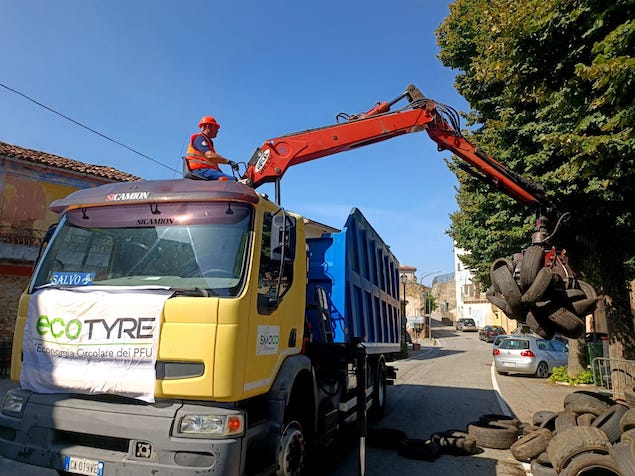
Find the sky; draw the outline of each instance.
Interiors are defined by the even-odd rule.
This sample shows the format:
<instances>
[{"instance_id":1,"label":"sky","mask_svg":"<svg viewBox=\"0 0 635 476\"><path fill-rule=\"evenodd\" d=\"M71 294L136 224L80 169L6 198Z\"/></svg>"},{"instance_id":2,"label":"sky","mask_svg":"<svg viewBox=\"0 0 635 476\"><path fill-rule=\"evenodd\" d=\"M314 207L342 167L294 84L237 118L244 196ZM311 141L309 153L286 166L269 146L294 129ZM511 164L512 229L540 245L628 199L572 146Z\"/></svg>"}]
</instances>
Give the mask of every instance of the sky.
<instances>
[{"instance_id":1,"label":"sky","mask_svg":"<svg viewBox=\"0 0 635 476\"><path fill-rule=\"evenodd\" d=\"M218 153L236 162L247 162L256 148L268 139L336 123L336 114L365 112L378 102L396 99L410 84L415 84L424 95L464 112L470 107L453 86L457 72L441 65L435 31L449 13L447 0L322 0L318 2L270 0L201 1L63 0L1 0L0 5L0 83L150 158L150 160L79 126L0 86L0 141L89 163L109 166L150 180L181 177L182 157L202 115L213 115L222 126L214 145ZM425 132L410 134L292 167L282 179L281 203L289 210L334 227L342 228L352 208L358 207L391 249L401 264L418 268L416 274L428 286L436 275L454 271L452 241L446 232L450 225L449 215L457 210L455 195L456 180L445 164L448 152L440 153ZM273 185L268 184L257 189L274 197Z\"/></svg>"}]
</instances>

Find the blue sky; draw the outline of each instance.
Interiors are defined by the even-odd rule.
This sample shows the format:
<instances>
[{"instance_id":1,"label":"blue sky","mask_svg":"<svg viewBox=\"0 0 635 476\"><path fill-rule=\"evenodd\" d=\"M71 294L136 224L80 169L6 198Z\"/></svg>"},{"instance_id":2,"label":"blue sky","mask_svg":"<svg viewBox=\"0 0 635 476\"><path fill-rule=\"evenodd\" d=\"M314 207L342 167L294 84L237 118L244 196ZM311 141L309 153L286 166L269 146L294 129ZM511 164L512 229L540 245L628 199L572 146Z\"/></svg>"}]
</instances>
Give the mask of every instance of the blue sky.
<instances>
[{"instance_id":1,"label":"blue sky","mask_svg":"<svg viewBox=\"0 0 635 476\"><path fill-rule=\"evenodd\" d=\"M395 99L412 82L427 96L465 112L469 106L453 87L456 72L440 65L434 31L448 14L448 3L440 0L362 0L278 1L204 1L56 0L3 0L0 4L0 47L2 63L0 82L158 161L163 167L88 131L0 87L0 140L86 162L106 165L149 179L176 178L188 140L202 115L214 115L221 124L215 150L232 160L247 162L255 149L269 138L335 123L338 112L355 113L368 110L378 101ZM426 133L417 133L292 167L282 180L282 204L288 209L329 225L341 227L353 206L359 208L392 249L402 265L415 266L427 285L435 274L453 271L452 241L447 235L450 213L456 210L454 177L443 162L450 154L438 152ZM267 185L258 189L273 196L273 188Z\"/></svg>"}]
</instances>

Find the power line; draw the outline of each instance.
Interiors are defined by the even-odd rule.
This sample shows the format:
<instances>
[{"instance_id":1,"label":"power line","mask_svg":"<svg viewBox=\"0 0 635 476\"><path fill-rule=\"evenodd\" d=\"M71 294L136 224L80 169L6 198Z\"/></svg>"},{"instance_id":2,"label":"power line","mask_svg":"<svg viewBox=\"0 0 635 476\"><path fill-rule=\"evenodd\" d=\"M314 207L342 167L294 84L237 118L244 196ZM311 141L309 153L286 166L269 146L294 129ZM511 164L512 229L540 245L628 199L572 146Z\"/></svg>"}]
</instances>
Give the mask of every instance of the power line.
<instances>
[{"instance_id":1,"label":"power line","mask_svg":"<svg viewBox=\"0 0 635 476\"><path fill-rule=\"evenodd\" d=\"M103 138L109 141L121 146L130 151L159 165L166 168L171 171L178 173L178 170L172 168L138 151L117 140L111 138L57 111L43 104L23 93L7 86L0 82L0 86L24 98L49 111Z\"/></svg>"}]
</instances>

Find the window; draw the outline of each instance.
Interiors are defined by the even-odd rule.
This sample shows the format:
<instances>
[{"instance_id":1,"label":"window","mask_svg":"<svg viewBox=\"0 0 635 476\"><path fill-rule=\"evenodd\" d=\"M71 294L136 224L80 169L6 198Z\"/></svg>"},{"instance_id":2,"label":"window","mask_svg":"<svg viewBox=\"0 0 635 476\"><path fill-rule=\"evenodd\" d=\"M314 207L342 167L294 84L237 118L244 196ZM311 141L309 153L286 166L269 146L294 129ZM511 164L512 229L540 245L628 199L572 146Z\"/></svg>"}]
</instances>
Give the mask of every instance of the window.
<instances>
[{"instance_id":1,"label":"window","mask_svg":"<svg viewBox=\"0 0 635 476\"><path fill-rule=\"evenodd\" d=\"M296 231L294 218L288 215L282 209L276 213L265 213L264 217L258 286L258 310L260 314L270 314L277 306L279 301L286 293L290 287L293 279L293 267L295 255Z\"/></svg>"},{"instance_id":2,"label":"window","mask_svg":"<svg viewBox=\"0 0 635 476\"><path fill-rule=\"evenodd\" d=\"M246 274L247 259L252 231L252 208L244 204L223 202L215 203L189 203L140 204L97 207L71 210L65 214L36 271L32 285L33 289L47 285L78 286L92 285L125 286L156 286L195 290L207 290L209 295L234 296L241 290Z\"/></svg>"}]
</instances>

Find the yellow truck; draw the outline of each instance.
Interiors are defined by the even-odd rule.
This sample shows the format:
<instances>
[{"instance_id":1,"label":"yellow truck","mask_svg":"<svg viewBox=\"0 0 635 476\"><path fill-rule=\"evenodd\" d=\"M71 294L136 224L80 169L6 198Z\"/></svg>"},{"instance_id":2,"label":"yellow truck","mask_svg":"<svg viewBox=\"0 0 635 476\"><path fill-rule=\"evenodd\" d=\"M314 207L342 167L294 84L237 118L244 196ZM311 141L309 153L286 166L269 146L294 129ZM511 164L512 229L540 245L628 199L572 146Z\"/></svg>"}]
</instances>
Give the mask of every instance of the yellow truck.
<instances>
[{"instance_id":1,"label":"yellow truck","mask_svg":"<svg viewBox=\"0 0 635 476\"><path fill-rule=\"evenodd\" d=\"M400 351L401 325L398 290L398 261L360 212L354 208L341 231L288 212L252 188L236 182L180 179L112 184L78 191L50 205L62 218L35 269L31 283L21 299L16 326L11 375L21 386L6 395L0 415L0 454L11 459L72 474L101 475L187 475L300 474L311 447L331 444L341 427L358 420L358 401L379 416L386 405L386 386L396 373L386 364L387 354Z\"/></svg>"}]
</instances>

